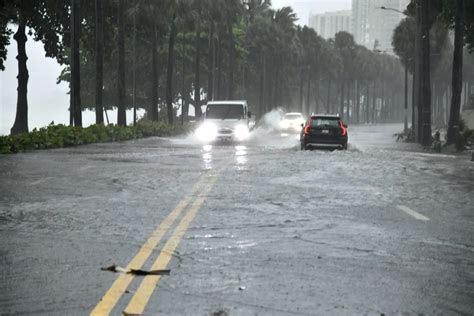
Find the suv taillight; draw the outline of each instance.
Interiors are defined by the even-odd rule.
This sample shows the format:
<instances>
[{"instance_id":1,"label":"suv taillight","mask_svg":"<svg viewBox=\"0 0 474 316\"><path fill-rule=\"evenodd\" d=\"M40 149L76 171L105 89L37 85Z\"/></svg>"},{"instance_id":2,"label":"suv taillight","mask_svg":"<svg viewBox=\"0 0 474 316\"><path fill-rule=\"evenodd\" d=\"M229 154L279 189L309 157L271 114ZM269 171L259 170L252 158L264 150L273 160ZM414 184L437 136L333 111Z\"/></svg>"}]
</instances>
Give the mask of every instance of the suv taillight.
<instances>
[{"instance_id":1,"label":"suv taillight","mask_svg":"<svg viewBox=\"0 0 474 316\"><path fill-rule=\"evenodd\" d=\"M347 130L344 126L344 123L341 121L339 121L339 123L341 130L341 136L346 136L347 134Z\"/></svg>"},{"instance_id":2,"label":"suv taillight","mask_svg":"<svg viewBox=\"0 0 474 316\"><path fill-rule=\"evenodd\" d=\"M304 133L305 135L309 135L310 134L311 126L311 122L310 122L306 123L306 124L304 128Z\"/></svg>"}]
</instances>

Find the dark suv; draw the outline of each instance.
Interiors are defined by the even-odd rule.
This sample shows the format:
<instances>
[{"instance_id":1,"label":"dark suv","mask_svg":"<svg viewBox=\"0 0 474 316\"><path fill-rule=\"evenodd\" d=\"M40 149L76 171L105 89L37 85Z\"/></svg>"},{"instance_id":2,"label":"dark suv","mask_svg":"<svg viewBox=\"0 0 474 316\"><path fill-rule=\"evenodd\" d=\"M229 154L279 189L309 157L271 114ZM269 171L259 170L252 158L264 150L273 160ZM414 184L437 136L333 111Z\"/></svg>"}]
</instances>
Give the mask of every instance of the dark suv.
<instances>
[{"instance_id":1,"label":"dark suv","mask_svg":"<svg viewBox=\"0 0 474 316\"><path fill-rule=\"evenodd\" d=\"M343 149L347 150L348 134L347 126L338 115L312 115L303 126L300 137L301 146L301 150L312 148Z\"/></svg>"}]
</instances>

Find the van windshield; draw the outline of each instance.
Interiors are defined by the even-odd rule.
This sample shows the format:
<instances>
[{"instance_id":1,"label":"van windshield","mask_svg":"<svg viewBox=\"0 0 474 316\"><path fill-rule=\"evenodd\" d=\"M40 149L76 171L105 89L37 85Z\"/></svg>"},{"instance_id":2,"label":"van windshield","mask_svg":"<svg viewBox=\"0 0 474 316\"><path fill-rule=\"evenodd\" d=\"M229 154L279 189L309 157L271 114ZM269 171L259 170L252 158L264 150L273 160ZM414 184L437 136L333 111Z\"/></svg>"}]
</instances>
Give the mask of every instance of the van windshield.
<instances>
[{"instance_id":1,"label":"van windshield","mask_svg":"<svg viewBox=\"0 0 474 316\"><path fill-rule=\"evenodd\" d=\"M242 104L211 104L207 106L206 114L206 118L211 119L240 119L244 118L244 110Z\"/></svg>"}]
</instances>

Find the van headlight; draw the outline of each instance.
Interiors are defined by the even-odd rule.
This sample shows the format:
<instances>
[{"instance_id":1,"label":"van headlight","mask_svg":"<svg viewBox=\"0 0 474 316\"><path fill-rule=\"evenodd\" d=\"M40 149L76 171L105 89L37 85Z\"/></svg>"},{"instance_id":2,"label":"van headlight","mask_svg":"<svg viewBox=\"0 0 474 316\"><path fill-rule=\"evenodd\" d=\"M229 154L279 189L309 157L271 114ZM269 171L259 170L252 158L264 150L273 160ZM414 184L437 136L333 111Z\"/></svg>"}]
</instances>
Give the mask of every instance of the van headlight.
<instances>
[{"instance_id":1,"label":"van headlight","mask_svg":"<svg viewBox=\"0 0 474 316\"><path fill-rule=\"evenodd\" d=\"M237 140L241 141L247 139L249 136L249 129L247 126L243 125L238 125L235 129L235 136Z\"/></svg>"},{"instance_id":2,"label":"van headlight","mask_svg":"<svg viewBox=\"0 0 474 316\"><path fill-rule=\"evenodd\" d=\"M213 141L217 138L218 130L216 125L212 123L208 122L204 122L196 131L196 137L201 141L209 142Z\"/></svg>"}]
</instances>

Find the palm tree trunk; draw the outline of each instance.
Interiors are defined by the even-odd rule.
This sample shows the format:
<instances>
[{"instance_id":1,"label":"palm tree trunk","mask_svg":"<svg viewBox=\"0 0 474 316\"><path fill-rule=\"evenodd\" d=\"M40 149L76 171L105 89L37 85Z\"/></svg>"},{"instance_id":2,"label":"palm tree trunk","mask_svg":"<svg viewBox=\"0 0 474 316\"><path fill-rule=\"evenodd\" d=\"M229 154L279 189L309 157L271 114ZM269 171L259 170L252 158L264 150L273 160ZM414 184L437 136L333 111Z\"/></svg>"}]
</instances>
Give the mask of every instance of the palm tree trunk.
<instances>
[{"instance_id":1,"label":"palm tree trunk","mask_svg":"<svg viewBox=\"0 0 474 316\"><path fill-rule=\"evenodd\" d=\"M347 94L346 98L347 106L346 105L347 111L347 115L345 116L347 121L349 121L351 119L350 116L351 113L350 112L351 94L351 83L352 83L350 79L347 82Z\"/></svg>"},{"instance_id":2,"label":"palm tree trunk","mask_svg":"<svg viewBox=\"0 0 474 316\"><path fill-rule=\"evenodd\" d=\"M71 8L71 52L72 56L71 67L71 73L72 87L71 94L73 102L72 106L73 110L73 117L75 126L82 126L82 117L81 98L80 93L81 89L80 80L80 47L81 21L80 4L80 0L73 0Z\"/></svg>"},{"instance_id":3,"label":"palm tree trunk","mask_svg":"<svg viewBox=\"0 0 474 316\"><path fill-rule=\"evenodd\" d=\"M209 53L208 60L208 85L207 100L210 101L214 99L213 95L214 81L214 72L215 68L214 63L215 60L214 55L215 50L214 49L214 23L211 19L210 23L209 38L209 45L208 49Z\"/></svg>"},{"instance_id":4,"label":"palm tree trunk","mask_svg":"<svg viewBox=\"0 0 474 316\"><path fill-rule=\"evenodd\" d=\"M327 100L327 111L328 113L332 113L333 111L333 107L331 105L331 84L332 82L331 78L329 78L328 83Z\"/></svg>"},{"instance_id":5,"label":"palm tree trunk","mask_svg":"<svg viewBox=\"0 0 474 316\"><path fill-rule=\"evenodd\" d=\"M152 121L159 121L158 100L158 87L159 83L158 72L158 41L157 37L158 37L156 26L154 26L153 31L151 35L151 47L150 45L152 59L151 80L151 86L150 97L151 95L150 103L150 107L152 115Z\"/></svg>"},{"instance_id":6,"label":"palm tree trunk","mask_svg":"<svg viewBox=\"0 0 474 316\"><path fill-rule=\"evenodd\" d=\"M167 76L166 97L168 120L168 124L173 124L174 115L173 108L173 72L175 56L174 47L176 32L176 12L174 12L172 18L170 32L168 50L168 59Z\"/></svg>"},{"instance_id":7,"label":"palm tree trunk","mask_svg":"<svg viewBox=\"0 0 474 316\"><path fill-rule=\"evenodd\" d=\"M445 119L448 123L449 125L449 116L450 106L449 108L450 100L450 87L449 84L446 88L445 101Z\"/></svg>"},{"instance_id":8,"label":"palm tree trunk","mask_svg":"<svg viewBox=\"0 0 474 316\"><path fill-rule=\"evenodd\" d=\"M27 39L26 32L26 20L21 10L19 13L19 24L18 29L13 38L17 41L18 50L18 54L17 58L18 62L18 75L17 104L17 108L15 121L11 131L12 135L23 133L27 133L29 131L28 126L28 112L27 91L29 75L27 67L26 43Z\"/></svg>"},{"instance_id":9,"label":"palm tree trunk","mask_svg":"<svg viewBox=\"0 0 474 316\"><path fill-rule=\"evenodd\" d=\"M470 100L472 92L472 81L470 80L468 80L467 85L468 83L467 92L467 99L466 104L470 104Z\"/></svg>"},{"instance_id":10,"label":"palm tree trunk","mask_svg":"<svg viewBox=\"0 0 474 316\"><path fill-rule=\"evenodd\" d=\"M304 114L305 113L304 104L304 83L303 72L304 71L300 70L300 79L299 90L300 88L299 95L299 99L301 112Z\"/></svg>"},{"instance_id":11,"label":"palm tree trunk","mask_svg":"<svg viewBox=\"0 0 474 316\"><path fill-rule=\"evenodd\" d=\"M311 114L311 85L312 81L311 74L308 73L307 91L306 104L307 113L310 114Z\"/></svg>"},{"instance_id":12,"label":"palm tree trunk","mask_svg":"<svg viewBox=\"0 0 474 316\"><path fill-rule=\"evenodd\" d=\"M356 81L356 123L359 123L360 121L360 92L359 81Z\"/></svg>"},{"instance_id":13,"label":"palm tree trunk","mask_svg":"<svg viewBox=\"0 0 474 316\"><path fill-rule=\"evenodd\" d=\"M265 104L264 106L265 98L265 84L266 76L265 71L266 65L265 56L263 52L261 52L261 63L260 78L259 105L260 113L262 116L265 112Z\"/></svg>"},{"instance_id":14,"label":"palm tree trunk","mask_svg":"<svg viewBox=\"0 0 474 316\"><path fill-rule=\"evenodd\" d=\"M383 80L382 83L382 91L381 104L380 121L383 123L385 119L386 103L385 86L385 80Z\"/></svg>"},{"instance_id":15,"label":"palm tree trunk","mask_svg":"<svg viewBox=\"0 0 474 316\"><path fill-rule=\"evenodd\" d=\"M222 39L221 41L222 36L222 32L220 30L219 32L217 46L217 54L216 52L217 58L217 78L216 89L217 87L215 94L216 94L218 99L222 99Z\"/></svg>"},{"instance_id":16,"label":"palm tree trunk","mask_svg":"<svg viewBox=\"0 0 474 316\"><path fill-rule=\"evenodd\" d=\"M103 111L103 15L102 0L95 0L96 22L96 32L95 37L96 57L95 61L96 67L96 103L95 111L96 117L96 124L103 124L104 120Z\"/></svg>"},{"instance_id":17,"label":"palm tree trunk","mask_svg":"<svg viewBox=\"0 0 474 316\"><path fill-rule=\"evenodd\" d=\"M345 83L343 79L341 82L341 93L340 108L340 112L339 114L341 118L344 118L344 114L345 92Z\"/></svg>"},{"instance_id":18,"label":"palm tree trunk","mask_svg":"<svg viewBox=\"0 0 474 316\"><path fill-rule=\"evenodd\" d=\"M459 131L460 107L462 90L463 74L462 68L463 66L463 37L464 23L463 19L464 5L464 0L456 0L455 30L454 51L452 73L452 88L453 92L452 94L450 114L448 129L447 140L447 144L455 144L457 134Z\"/></svg>"},{"instance_id":19,"label":"palm tree trunk","mask_svg":"<svg viewBox=\"0 0 474 316\"><path fill-rule=\"evenodd\" d=\"M195 58L196 58L195 66L194 99L195 115L197 119L202 116L200 93L201 89L200 84L200 69L201 49L201 45L200 41L201 33L201 27L200 16L198 16L196 23L196 54Z\"/></svg>"},{"instance_id":20,"label":"palm tree trunk","mask_svg":"<svg viewBox=\"0 0 474 316\"><path fill-rule=\"evenodd\" d=\"M369 124L370 122L370 85L371 84L367 83L366 92L365 104L366 118L366 124Z\"/></svg>"},{"instance_id":21,"label":"palm tree trunk","mask_svg":"<svg viewBox=\"0 0 474 316\"><path fill-rule=\"evenodd\" d=\"M229 56L230 54L229 63L230 61L229 70L229 77L228 90L229 88L228 99L230 100L234 99L234 78L236 53L235 50L235 43L233 31L233 27L231 23L228 23L229 43Z\"/></svg>"},{"instance_id":22,"label":"palm tree trunk","mask_svg":"<svg viewBox=\"0 0 474 316\"><path fill-rule=\"evenodd\" d=\"M372 123L374 124L376 123L377 109L377 105L376 88L376 82L374 79L373 86L373 90L372 107Z\"/></svg>"},{"instance_id":23,"label":"palm tree trunk","mask_svg":"<svg viewBox=\"0 0 474 316\"><path fill-rule=\"evenodd\" d=\"M320 113L320 77L318 74L318 77L316 81L315 88L315 111L316 113Z\"/></svg>"},{"instance_id":24,"label":"palm tree trunk","mask_svg":"<svg viewBox=\"0 0 474 316\"><path fill-rule=\"evenodd\" d=\"M404 121L404 133L407 133L408 129L408 58L406 57L407 53L405 53L405 58L404 77L404 109L403 113Z\"/></svg>"},{"instance_id":25,"label":"palm tree trunk","mask_svg":"<svg viewBox=\"0 0 474 316\"><path fill-rule=\"evenodd\" d=\"M421 6L422 18L422 40L421 44L422 60L421 58L422 66L422 87L421 91L422 97L422 133L421 144L424 146L431 146L432 141L431 128L431 91L430 68L430 30L431 26L430 19L430 0L421 0L422 8Z\"/></svg>"},{"instance_id":26,"label":"palm tree trunk","mask_svg":"<svg viewBox=\"0 0 474 316\"><path fill-rule=\"evenodd\" d=\"M187 98L188 94L188 92L186 88L186 61L187 59L185 55L185 49L184 40L183 38L182 48L181 46L182 64L182 73L181 80L182 78L181 95L182 110L181 113L182 116L181 121L183 125L185 123L184 122L188 120L189 106Z\"/></svg>"},{"instance_id":27,"label":"palm tree trunk","mask_svg":"<svg viewBox=\"0 0 474 316\"><path fill-rule=\"evenodd\" d=\"M415 138L418 143L421 143L422 116L421 95L422 79L421 68L421 41L422 37L421 26L421 11L420 0L415 2L416 8L416 17L415 52L415 58L414 91L414 104L416 109L414 112L415 119L414 120L415 124L414 125L413 131Z\"/></svg>"},{"instance_id":28,"label":"palm tree trunk","mask_svg":"<svg viewBox=\"0 0 474 316\"><path fill-rule=\"evenodd\" d=\"M119 0L118 17L118 86L118 113L117 122L119 126L126 126L126 104L125 67L125 32L124 25L125 19L124 15L125 9L125 0Z\"/></svg>"},{"instance_id":29,"label":"palm tree trunk","mask_svg":"<svg viewBox=\"0 0 474 316\"><path fill-rule=\"evenodd\" d=\"M418 85L418 72L415 68L415 70L412 77L412 105L411 107L412 111L412 115L411 119L412 123L411 128L411 137L410 141L415 141L416 139L417 127L417 119L416 114L417 108L416 103L417 105L417 94L416 90Z\"/></svg>"}]
</instances>

